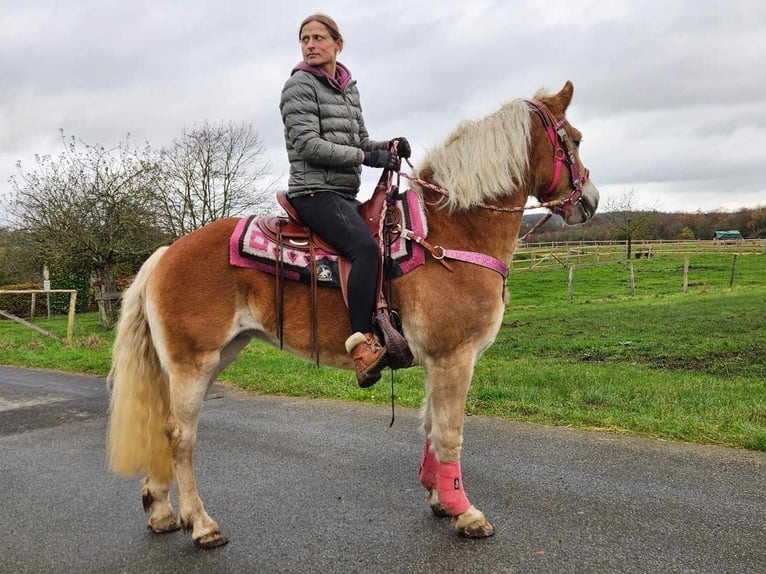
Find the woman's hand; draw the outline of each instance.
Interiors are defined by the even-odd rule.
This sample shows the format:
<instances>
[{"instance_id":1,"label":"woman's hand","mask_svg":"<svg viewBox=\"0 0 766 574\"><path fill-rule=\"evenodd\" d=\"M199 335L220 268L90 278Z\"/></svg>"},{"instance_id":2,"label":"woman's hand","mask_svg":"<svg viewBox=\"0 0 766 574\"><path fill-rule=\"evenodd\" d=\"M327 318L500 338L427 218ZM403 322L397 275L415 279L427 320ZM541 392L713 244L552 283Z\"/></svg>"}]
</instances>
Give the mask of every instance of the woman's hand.
<instances>
[{"instance_id":1,"label":"woman's hand","mask_svg":"<svg viewBox=\"0 0 766 574\"><path fill-rule=\"evenodd\" d=\"M363 152L363 158L362 163L369 167L381 168L398 171L400 166L400 159L398 155L387 150L372 150L370 151Z\"/></svg>"},{"instance_id":2,"label":"woman's hand","mask_svg":"<svg viewBox=\"0 0 766 574\"><path fill-rule=\"evenodd\" d=\"M406 137L398 137L393 139L389 143L389 147L393 146L394 142L398 142L396 150L397 155L401 158L407 158L411 157L411 146Z\"/></svg>"}]
</instances>

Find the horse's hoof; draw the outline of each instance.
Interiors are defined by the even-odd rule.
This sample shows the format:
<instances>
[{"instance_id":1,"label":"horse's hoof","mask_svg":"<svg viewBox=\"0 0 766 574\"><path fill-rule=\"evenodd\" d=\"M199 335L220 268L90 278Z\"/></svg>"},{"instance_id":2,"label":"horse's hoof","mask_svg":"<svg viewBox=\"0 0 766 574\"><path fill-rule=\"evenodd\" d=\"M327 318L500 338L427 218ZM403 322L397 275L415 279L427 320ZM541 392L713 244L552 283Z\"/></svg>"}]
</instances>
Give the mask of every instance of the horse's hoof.
<instances>
[{"instance_id":1,"label":"horse's hoof","mask_svg":"<svg viewBox=\"0 0 766 574\"><path fill-rule=\"evenodd\" d=\"M494 526L491 523L487 522L486 523L475 528L469 528L457 531L462 537L475 539L478 538L485 538L493 536L495 532Z\"/></svg>"},{"instance_id":2,"label":"horse's hoof","mask_svg":"<svg viewBox=\"0 0 766 574\"><path fill-rule=\"evenodd\" d=\"M181 529L181 527L174 517L170 517L163 520L152 522L151 520L147 526L148 530L149 529L153 532L159 534L168 533L177 531Z\"/></svg>"},{"instance_id":3,"label":"horse's hoof","mask_svg":"<svg viewBox=\"0 0 766 574\"><path fill-rule=\"evenodd\" d=\"M486 519L482 512L472 506L469 510L458 516L452 518L451 524L461 536L468 538L484 538L493 536L495 532L494 527Z\"/></svg>"},{"instance_id":4,"label":"horse's hoof","mask_svg":"<svg viewBox=\"0 0 766 574\"><path fill-rule=\"evenodd\" d=\"M194 544L199 548L206 549L210 549L226 545L229 541L217 531L202 536L198 539L193 540Z\"/></svg>"}]
</instances>

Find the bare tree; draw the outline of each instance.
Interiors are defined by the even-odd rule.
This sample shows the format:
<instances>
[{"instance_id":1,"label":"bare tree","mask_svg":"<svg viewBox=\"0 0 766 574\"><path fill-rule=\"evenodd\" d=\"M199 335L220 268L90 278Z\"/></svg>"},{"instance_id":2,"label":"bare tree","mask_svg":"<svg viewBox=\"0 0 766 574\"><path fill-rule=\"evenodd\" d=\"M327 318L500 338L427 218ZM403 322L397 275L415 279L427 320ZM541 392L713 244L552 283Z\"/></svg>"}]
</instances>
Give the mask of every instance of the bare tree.
<instances>
[{"instance_id":1,"label":"bare tree","mask_svg":"<svg viewBox=\"0 0 766 574\"><path fill-rule=\"evenodd\" d=\"M30 254L41 262L47 262L55 272L95 275L107 291L115 291L114 269L117 265L140 262L155 248L167 240L158 223L152 203L151 184L156 179L157 167L155 154L149 147L137 148L132 146L128 137L113 148L86 144L73 136L68 138L61 132L64 150L58 157L36 156L34 168L26 172L17 162L18 174L10 179L12 192L9 208L13 227L19 231Z\"/></svg>"},{"instance_id":2,"label":"bare tree","mask_svg":"<svg viewBox=\"0 0 766 574\"><path fill-rule=\"evenodd\" d=\"M627 246L627 260L631 258L633 240L637 239L651 230L656 220L656 211L655 206L641 209L637 205L636 189L632 188L616 199L611 199L606 202L606 210L609 221L608 225L620 239L625 239Z\"/></svg>"},{"instance_id":3,"label":"bare tree","mask_svg":"<svg viewBox=\"0 0 766 574\"><path fill-rule=\"evenodd\" d=\"M184 235L217 219L262 211L269 202L270 191L274 183L271 167L264 157L265 151L256 132L250 125L229 123L212 125L205 122L202 126L185 129L180 139L174 141L171 147L162 151L162 170L164 178L164 187L157 197L165 227L174 238Z\"/></svg>"}]
</instances>

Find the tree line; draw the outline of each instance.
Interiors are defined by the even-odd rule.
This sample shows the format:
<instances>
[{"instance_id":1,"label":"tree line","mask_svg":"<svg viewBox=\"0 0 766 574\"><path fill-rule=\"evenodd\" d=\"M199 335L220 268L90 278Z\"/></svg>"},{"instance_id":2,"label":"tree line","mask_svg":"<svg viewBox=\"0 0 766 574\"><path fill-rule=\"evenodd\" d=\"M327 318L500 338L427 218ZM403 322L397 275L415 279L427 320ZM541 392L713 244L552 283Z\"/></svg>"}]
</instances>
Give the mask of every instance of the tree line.
<instances>
[{"instance_id":1,"label":"tree line","mask_svg":"<svg viewBox=\"0 0 766 574\"><path fill-rule=\"evenodd\" d=\"M40 280L44 264L50 269L52 287L75 288L88 292L93 280L106 291L116 291L118 277L131 275L154 250L216 219L270 210L275 180L258 135L251 125L231 123L204 123L184 130L167 148L153 149L149 144L135 145L129 135L115 145L90 144L59 132L63 150L58 156L38 155L31 166L17 162L17 174L10 178L11 194L3 199L5 224L0 224L0 285Z\"/></svg>"},{"instance_id":2,"label":"tree line","mask_svg":"<svg viewBox=\"0 0 766 574\"><path fill-rule=\"evenodd\" d=\"M732 212L723 212L667 213L649 209L633 208L634 192L630 190L608 207L606 212L596 214L587 224L579 226L567 226L559 216L553 217L528 239L532 242L598 241L610 240L615 241L626 241L630 250L630 242L637 240L692 240L696 239L709 240L714 239L716 231L738 230L744 238L766 238L766 207L745 208ZM523 218L520 236L532 228L543 215L528 215Z\"/></svg>"}]
</instances>

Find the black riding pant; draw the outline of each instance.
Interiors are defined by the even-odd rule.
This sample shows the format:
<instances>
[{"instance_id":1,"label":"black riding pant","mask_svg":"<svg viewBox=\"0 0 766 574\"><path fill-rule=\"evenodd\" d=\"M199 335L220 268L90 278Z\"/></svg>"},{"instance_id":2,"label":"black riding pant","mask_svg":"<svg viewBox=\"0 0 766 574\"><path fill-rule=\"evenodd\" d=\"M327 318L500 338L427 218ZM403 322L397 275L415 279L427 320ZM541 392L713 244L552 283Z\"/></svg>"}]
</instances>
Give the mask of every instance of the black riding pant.
<instances>
[{"instance_id":1,"label":"black riding pant","mask_svg":"<svg viewBox=\"0 0 766 574\"><path fill-rule=\"evenodd\" d=\"M313 194L289 199L303 221L307 225L326 242L351 260L352 264L347 285L347 295L352 332L372 332L372 317L375 306L378 260L378 245L358 212L359 202L353 199L348 199L331 192L320 192Z\"/></svg>"}]
</instances>

